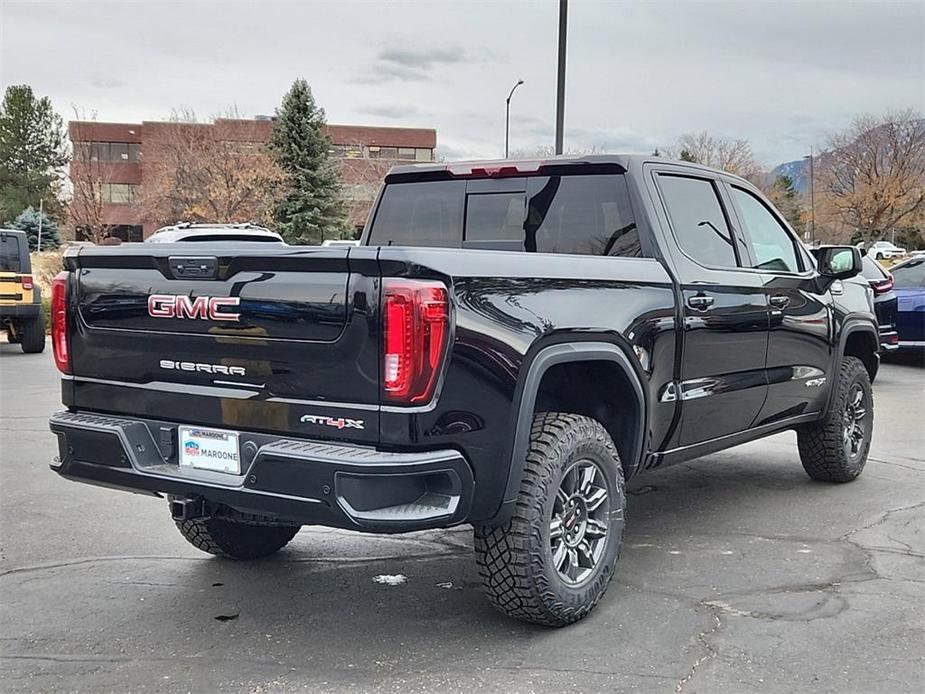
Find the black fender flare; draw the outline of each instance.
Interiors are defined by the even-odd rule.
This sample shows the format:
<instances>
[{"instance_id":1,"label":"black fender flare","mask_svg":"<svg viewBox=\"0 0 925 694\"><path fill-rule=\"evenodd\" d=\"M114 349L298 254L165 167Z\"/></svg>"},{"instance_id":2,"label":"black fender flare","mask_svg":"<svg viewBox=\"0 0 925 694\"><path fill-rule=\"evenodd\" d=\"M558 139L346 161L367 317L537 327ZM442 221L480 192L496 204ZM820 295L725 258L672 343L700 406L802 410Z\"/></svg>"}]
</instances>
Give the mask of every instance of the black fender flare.
<instances>
[{"instance_id":1,"label":"black fender flare","mask_svg":"<svg viewBox=\"0 0 925 694\"><path fill-rule=\"evenodd\" d=\"M569 362L607 361L616 364L624 373L636 399L637 420L631 456L629 461L624 461L634 473L643 467L644 445L648 424L649 407L646 390L632 360L622 348L611 342L597 341L578 341L574 342L561 342L541 348L530 361L518 398L513 430L514 434L509 463L508 477L501 508L490 524L501 524L508 521L520 487L529 440L537 394L544 375L553 366Z\"/></svg>"},{"instance_id":2,"label":"black fender flare","mask_svg":"<svg viewBox=\"0 0 925 694\"><path fill-rule=\"evenodd\" d=\"M830 372L832 376L830 380L829 389L824 411L824 416L829 413L836 390L835 379L838 375L841 362L844 356L848 338L852 333L867 332L872 336L875 345L879 346L879 334L877 326L868 319L864 318L853 318L845 321L842 325L836 350L834 351L832 368ZM874 353L879 362L878 346Z\"/></svg>"}]
</instances>

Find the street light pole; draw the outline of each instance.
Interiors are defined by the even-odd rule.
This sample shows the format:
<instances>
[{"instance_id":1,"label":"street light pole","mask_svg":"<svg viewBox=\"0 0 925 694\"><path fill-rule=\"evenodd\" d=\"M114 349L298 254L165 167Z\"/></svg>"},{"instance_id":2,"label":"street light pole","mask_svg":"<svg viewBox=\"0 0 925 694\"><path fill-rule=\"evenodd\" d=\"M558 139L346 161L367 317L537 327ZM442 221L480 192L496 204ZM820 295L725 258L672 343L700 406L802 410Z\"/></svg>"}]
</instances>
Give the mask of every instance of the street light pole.
<instances>
[{"instance_id":1,"label":"street light pole","mask_svg":"<svg viewBox=\"0 0 925 694\"><path fill-rule=\"evenodd\" d=\"M815 215L814 192L814 162L813 149L811 145L810 150L810 182L811 204L811 243L815 246Z\"/></svg>"},{"instance_id":2,"label":"street light pole","mask_svg":"<svg viewBox=\"0 0 925 694\"><path fill-rule=\"evenodd\" d=\"M507 159L509 155L509 125L510 103L513 95L518 86L524 84L523 80L519 79L512 88L506 100L505 129L505 139L504 158Z\"/></svg>"},{"instance_id":3,"label":"street light pole","mask_svg":"<svg viewBox=\"0 0 925 694\"><path fill-rule=\"evenodd\" d=\"M563 152L564 132L565 86L566 52L568 0L560 0L559 7L558 61L557 88L556 128L555 141L555 153L560 156Z\"/></svg>"},{"instance_id":4,"label":"street light pole","mask_svg":"<svg viewBox=\"0 0 925 694\"><path fill-rule=\"evenodd\" d=\"M40 204L38 224L37 245L37 252L41 252L42 231L43 211L43 199L40 199Z\"/></svg>"}]
</instances>

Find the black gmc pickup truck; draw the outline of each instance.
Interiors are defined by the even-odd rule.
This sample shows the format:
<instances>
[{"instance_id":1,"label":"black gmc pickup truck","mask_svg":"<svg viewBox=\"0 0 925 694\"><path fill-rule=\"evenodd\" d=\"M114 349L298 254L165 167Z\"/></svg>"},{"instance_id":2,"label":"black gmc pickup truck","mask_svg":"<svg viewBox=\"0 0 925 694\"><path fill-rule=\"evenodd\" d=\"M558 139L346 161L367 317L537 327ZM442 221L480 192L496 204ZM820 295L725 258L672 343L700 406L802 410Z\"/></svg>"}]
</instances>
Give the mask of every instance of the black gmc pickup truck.
<instances>
[{"instance_id":1,"label":"black gmc pickup truck","mask_svg":"<svg viewBox=\"0 0 925 694\"><path fill-rule=\"evenodd\" d=\"M613 575L624 535L625 481L648 469L676 463L785 430L796 430L802 465L812 479L846 483L862 473L871 441L873 409L871 382L878 368L878 330L868 283L856 279L862 259L854 247L823 247L814 260L764 196L745 180L700 166L645 157L599 156L546 161L407 166L390 171L358 248L332 248L238 243L136 244L70 251L53 290L53 344L66 410L51 417L60 451L51 468L68 479L165 496L182 536L203 551L240 560L266 556L284 547L304 524L386 533L471 524L483 584L492 603L512 617L557 627L581 619L599 602Z\"/></svg>"}]
</instances>

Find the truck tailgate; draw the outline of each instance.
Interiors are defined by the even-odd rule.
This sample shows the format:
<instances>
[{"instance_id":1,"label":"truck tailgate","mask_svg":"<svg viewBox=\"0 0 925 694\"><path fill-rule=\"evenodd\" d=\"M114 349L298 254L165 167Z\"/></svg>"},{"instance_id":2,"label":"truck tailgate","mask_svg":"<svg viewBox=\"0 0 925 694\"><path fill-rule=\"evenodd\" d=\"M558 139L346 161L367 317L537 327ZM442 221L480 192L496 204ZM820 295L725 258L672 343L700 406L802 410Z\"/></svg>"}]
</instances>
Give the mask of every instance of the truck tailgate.
<instances>
[{"instance_id":1,"label":"truck tailgate","mask_svg":"<svg viewBox=\"0 0 925 694\"><path fill-rule=\"evenodd\" d=\"M261 431L371 441L377 439L379 386L378 351L378 270L374 249L267 246L263 244L189 244L137 245L106 249L84 249L66 261L73 272L70 339L73 379L65 384L65 403L75 408ZM362 428L344 424L346 419L362 423Z\"/></svg>"}]
</instances>

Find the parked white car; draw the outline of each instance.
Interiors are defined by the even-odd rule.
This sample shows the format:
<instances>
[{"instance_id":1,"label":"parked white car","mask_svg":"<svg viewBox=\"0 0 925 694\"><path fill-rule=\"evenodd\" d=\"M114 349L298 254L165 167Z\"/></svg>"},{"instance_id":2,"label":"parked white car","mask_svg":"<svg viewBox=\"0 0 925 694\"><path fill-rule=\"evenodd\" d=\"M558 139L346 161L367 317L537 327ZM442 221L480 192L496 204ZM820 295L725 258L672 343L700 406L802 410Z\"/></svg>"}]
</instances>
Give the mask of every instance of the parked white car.
<instances>
[{"instance_id":1,"label":"parked white car","mask_svg":"<svg viewBox=\"0 0 925 694\"><path fill-rule=\"evenodd\" d=\"M907 252L905 248L898 247L887 241L880 241L871 245L867 252L876 260L889 259L906 256Z\"/></svg>"}]
</instances>

